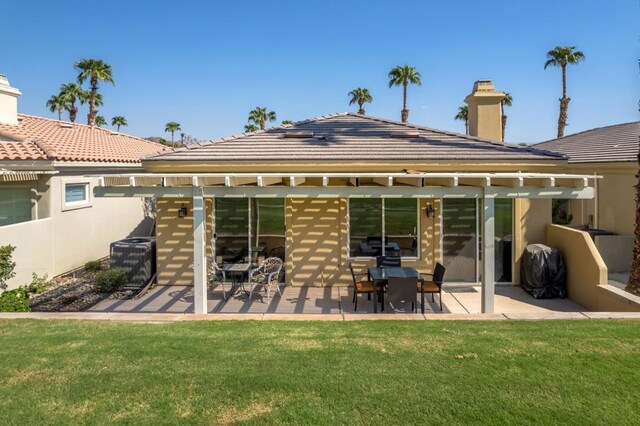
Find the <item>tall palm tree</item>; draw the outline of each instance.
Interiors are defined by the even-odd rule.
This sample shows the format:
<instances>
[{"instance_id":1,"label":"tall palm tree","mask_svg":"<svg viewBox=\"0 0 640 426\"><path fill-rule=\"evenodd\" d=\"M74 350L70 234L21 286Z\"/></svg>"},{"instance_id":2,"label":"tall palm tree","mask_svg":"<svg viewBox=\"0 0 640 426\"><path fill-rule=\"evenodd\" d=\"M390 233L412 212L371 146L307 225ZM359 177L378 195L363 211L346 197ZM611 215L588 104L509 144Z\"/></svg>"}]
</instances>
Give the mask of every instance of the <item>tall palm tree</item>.
<instances>
[{"instance_id":1,"label":"tall palm tree","mask_svg":"<svg viewBox=\"0 0 640 426\"><path fill-rule=\"evenodd\" d=\"M57 95L52 95L48 101L47 100L46 105L50 110L52 112L57 112L58 116L58 120L61 121L62 111L63 110L68 108L70 104L68 99L61 93Z\"/></svg>"},{"instance_id":2,"label":"tall palm tree","mask_svg":"<svg viewBox=\"0 0 640 426\"><path fill-rule=\"evenodd\" d=\"M273 111L267 111L266 107L260 108L262 107L257 107L249 113L248 122L252 122L260 127L261 131L265 129L266 124L267 120L272 122L276 120L276 113Z\"/></svg>"},{"instance_id":3,"label":"tall palm tree","mask_svg":"<svg viewBox=\"0 0 640 426\"><path fill-rule=\"evenodd\" d=\"M356 103L359 105L359 109L358 114L365 115L364 103L370 103L374 100L368 89L359 87L347 93L351 98L349 105Z\"/></svg>"},{"instance_id":4,"label":"tall palm tree","mask_svg":"<svg viewBox=\"0 0 640 426\"><path fill-rule=\"evenodd\" d=\"M101 127L107 124L107 122L105 118L103 116L97 115L95 118L95 123L94 121L95 126L100 127Z\"/></svg>"},{"instance_id":5,"label":"tall palm tree","mask_svg":"<svg viewBox=\"0 0 640 426\"><path fill-rule=\"evenodd\" d=\"M505 109L503 109L507 106L511 108L513 100L511 93L505 92L505 94L501 102L502 120L502 141L504 144L505 138L505 132L507 121L507 116L505 113Z\"/></svg>"},{"instance_id":6,"label":"tall palm tree","mask_svg":"<svg viewBox=\"0 0 640 426\"><path fill-rule=\"evenodd\" d=\"M585 59L585 54L580 51L576 51L576 46L556 46L554 49L547 52L547 60L544 65L544 69L550 66L561 67L562 73L562 98L559 99L560 103L560 108L558 122L557 137L560 138L564 136L564 131L567 124L568 110L568 106L571 99L566 96L566 69L568 64L577 64Z\"/></svg>"},{"instance_id":7,"label":"tall palm tree","mask_svg":"<svg viewBox=\"0 0 640 426\"><path fill-rule=\"evenodd\" d=\"M244 126L244 131L245 133L254 132L258 130L258 127L254 124L248 124Z\"/></svg>"},{"instance_id":8,"label":"tall palm tree","mask_svg":"<svg viewBox=\"0 0 640 426\"><path fill-rule=\"evenodd\" d=\"M465 134L467 135L469 134L468 113L468 107L469 106L465 105L458 108L458 111L454 118L456 120L464 121L465 125Z\"/></svg>"},{"instance_id":9,"label":"tall palm tree","mask_svg":"<svg viewBox=\"0 0 640 426\"><path fill-rule=\"evenodd\" d=\"M175 122L168 122L165 126L165 132L170 132L171 134L171 138L172 146L175 146L174 139L174 133L177 131L181 130L181 127L179 123Z\"/></svg>"},{"instance_id":10,"label":"tall palm tree","mask_svg":"<svg viewBox=\"0 0 640 426\"><path fill-rule=\"evenodd\" d=\"M111 125L113 126L117 126L117 131L119 132L121 126L127 126L128 124L126 118L123 116L114 116L111 121Z\"/></svg>"},{"instance_id":11,"label":"tall palm tree","mask_svg":"<svg viewBox=\"0 0 640 426\"><path fill-rule=\"evenodd\" d=\"M80 101L81 103L85 96L86 96L86 92L78 85L74 83L70 83L61 85L60 90L60 94L65 97L68 103L67 110L69 113L69 119L71 122L75 122L77 115L78 109L75 102Z\"/></svg>"},{"instance_id":12,"label":"tall palm tree","mask_svg":"<svg viewBox=\"0 0 640 426\"><path fill-rule=\"evenodd\" d=\"M94 100L94 111L97 117L98 111L98 107L103 106L103 99L102 94L96 93ZM89 91L83 91L79 99L82 105L89 102L91 95ZM87 117L87 124L91 126L90 119L90 115L88 112Z\"/></svg>"},{"instance_id":13,"label":"tall palm tree","mask_svg":"<svg viewBox=\"0 0 640 426\"><path fill-rule=\"evenodd\" d=\"M78 77L78 82L82 84L88 79L89 79L90 86L88 124L93 126L97 112L95 106L95 101L98 88L98 81L104 81L114 84L111 65L108 64L101 60L95 59L82 59L74 65L75 69L79 72Z\"/></svg>"},{"instance_id":14,"label":"tall palm tree","mask_svg":"<svg viewBox=\"0 0 640 426\"><path fill-rule=\"evenodd\" d=\"M421 75L414 67L407 65L402 66L395 66L388 74L389 80L388 84L389 88L401 85L403 86L403 108L401 112L401 118L403 123L408 122L409 112L407 108L407 88L408 84L415 84L419 86L422 85Z\"/></svg>"}]
</instances>

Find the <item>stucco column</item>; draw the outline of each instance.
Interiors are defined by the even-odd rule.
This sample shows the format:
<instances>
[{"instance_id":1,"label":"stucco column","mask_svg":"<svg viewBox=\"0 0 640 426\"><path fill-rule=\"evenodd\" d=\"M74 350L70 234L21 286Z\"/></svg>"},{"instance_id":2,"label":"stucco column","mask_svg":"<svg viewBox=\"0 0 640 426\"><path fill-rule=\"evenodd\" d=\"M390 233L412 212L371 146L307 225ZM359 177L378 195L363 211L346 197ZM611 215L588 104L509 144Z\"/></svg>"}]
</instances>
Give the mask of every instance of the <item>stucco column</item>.
<instances>
[{"instance_id":1,"label":"stucco column","mask_svg":"<svg viewBox=\"0 0 640 426\"><path fill-rule=\"evenodd\" d=\"M207 288L206 253L205 216L205 206L202 187L193 187L193 238L194 248L193 252L194 260L193 264L194 270L194 313L199 314L207 314Z\"/></svg>"},{"instance_id":2,"label":"stucco column","mask_svg":"<svg viewBox=\"0 0 640 426\"><path fill-rule=\"evenodd\" d=\"M494 224L495 207L494 198L485 196L482 199L483 214L482 233L482 275L481 298L481 313L494 313L495 279L495 222Z\"/></svg>"}]
</instances>

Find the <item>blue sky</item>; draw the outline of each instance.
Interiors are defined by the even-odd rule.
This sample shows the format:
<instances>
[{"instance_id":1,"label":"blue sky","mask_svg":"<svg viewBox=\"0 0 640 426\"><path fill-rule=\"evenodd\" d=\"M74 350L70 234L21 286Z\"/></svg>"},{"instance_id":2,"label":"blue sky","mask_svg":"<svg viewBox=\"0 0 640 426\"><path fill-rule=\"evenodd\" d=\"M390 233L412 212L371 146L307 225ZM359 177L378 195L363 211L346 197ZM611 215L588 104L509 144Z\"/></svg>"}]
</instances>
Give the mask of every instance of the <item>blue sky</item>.
<instances>
[{"instance_id":1,"label":"blue sky","mask_svg":"<svg viewBox=\"0 0 640 426\"><path fill-rule=\"evenodd\" d=\"M258 105L277 111L278 119L300 119L349 110L347 92L356 87L366 87L373 93L374 103L366 107L369 115L400 120L402 89L387 87L387 73L394 65L411 64L423 75L423 86L409 88L410 122L463 133L464 125L452 119L476 79L491 78L499 90L511 92L515 103L508 111L507 142L534 142L554 138L560 92L560 70L543 68L546 52L557 45L575 45L586 54L588 60L568 70L570 105L567 134L599 126L638 120L640 38L640 4L638 0L470 1L258 1L30 1L0 0L0 69L23 94L19 101L20 112L53 117L44 104L62 83L75 80L74 62L81 58L101 58L113 66L116 86L102 85L105 104L99 113L109 120L114 115L126 115L130 126L123 130L139 136L164 136L164 123L178 120L184 132L204 140L242 132L249 110ZM80 121L85 121L86 108L81 110Z\"/></svg>"}]
</instances>

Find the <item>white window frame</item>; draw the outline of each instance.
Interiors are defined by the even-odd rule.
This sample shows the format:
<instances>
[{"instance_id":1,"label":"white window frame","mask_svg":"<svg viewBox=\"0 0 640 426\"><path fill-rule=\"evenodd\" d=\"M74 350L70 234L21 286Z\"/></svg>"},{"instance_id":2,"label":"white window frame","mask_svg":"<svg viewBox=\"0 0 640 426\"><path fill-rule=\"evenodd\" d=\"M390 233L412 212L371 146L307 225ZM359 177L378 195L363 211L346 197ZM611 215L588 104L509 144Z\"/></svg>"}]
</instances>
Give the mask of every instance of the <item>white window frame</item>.
<instances>
[{"instance_id":1,"label":"white window frame","mask_svg":"<svg viewBox=\"0 0 640 426\"><path fill-rule=\"evenodd\" d=\"M78 178L71 178L67 179L61 179L61 201L62 211L67 211L86 208L92 207L92 193L91 181L86 179ZM86 188L86 196L85 200L70 202L66 202L66 195L67 187L72 185L84 185Z\"/></svg>"},{"instance_id":2,"label":"white window frame","mask_svg":"<svg viewBox=\"0 0 640 426\"><path fill-rule=\"evenodd\" d=\"M413 260L421 260L421 226L420 216L421 210L421 198L416 198L416 237L417 241L416 252L416 256L401 256L402 259ZM368 260L375 259L375 256L351 256L351 242L350 227L351 223L350 212L350 206L351 198L347 198L347 252L349 260ZM381 206L382 210L381 215L381 221L382 239L385 240L386 233L385 214L385 198L381 197ZM382 246L382 256L386 255L386 241Z\"/></svg>"}]
</instances>

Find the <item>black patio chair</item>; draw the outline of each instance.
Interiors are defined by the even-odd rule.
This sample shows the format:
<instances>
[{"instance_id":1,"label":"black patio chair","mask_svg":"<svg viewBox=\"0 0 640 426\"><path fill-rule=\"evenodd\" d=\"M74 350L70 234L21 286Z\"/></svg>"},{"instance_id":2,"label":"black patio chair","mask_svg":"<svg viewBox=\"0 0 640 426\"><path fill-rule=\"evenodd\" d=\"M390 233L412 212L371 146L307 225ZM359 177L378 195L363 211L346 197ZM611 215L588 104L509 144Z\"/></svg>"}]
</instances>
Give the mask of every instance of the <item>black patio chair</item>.
<instances>
[{"instance_id":1,"label":"black patio chair","mask_svg":"<svg viewBox=\"0 0 640 426\"><path fill-rule=\"evenodd\" d=\"M376 261L376 266L379 267L401 267L401 257L399 256L377 256Z\"/></svg>"},{"instance_id":2,"label":"black patio chair","mask_svg":"<svg viewBox=\"0 0 640 426\"><path fill-rule=\"evenodd\" d=\"M378 291L381 297L381 300L384 300L383 291L384 293L384 288L381 284L375 285L374 282L367 279L360 279L357 277L366 276L369 274L365 273L355 274L351 261L349 261L349 268L352 276L354 288L353 301L352 301L355 305L354 310L358 311L357 310L358 299L357 296L359 294L367 294L370 301L371 295L374 291Z\"/></svg>"},{"instance_id":3,"label":"black patio chair","mask_svg":"<svg viewBox=\"0 0 640 426\"><path fill-rule=\"evenodd\" d=\"M411 304L411 309L415 314L417 311L417 294L415 289L418 284L418 277L390 277L388 281L387 290L387 303L396 310L400 307Z\"/></svg>"},{"instance_id":4,"label":"black patio chair","mask_svg":"<svg viewBox=\"0 0 640 426\"><path fill-rule=\"evenodd\" d=\"M435 302L434 298L434 294L439 293L440 310L443 311L442 304L442 289L444 277L446 269L442 264L436 263L433 274L421 274L424 275L430 276L433 278L429 281L419 282L417 284L417 291L420 292L422 291L422 286L424 286L424 293L431 293L432 297L432 302Z\"/></svg>"}]
</instances>

